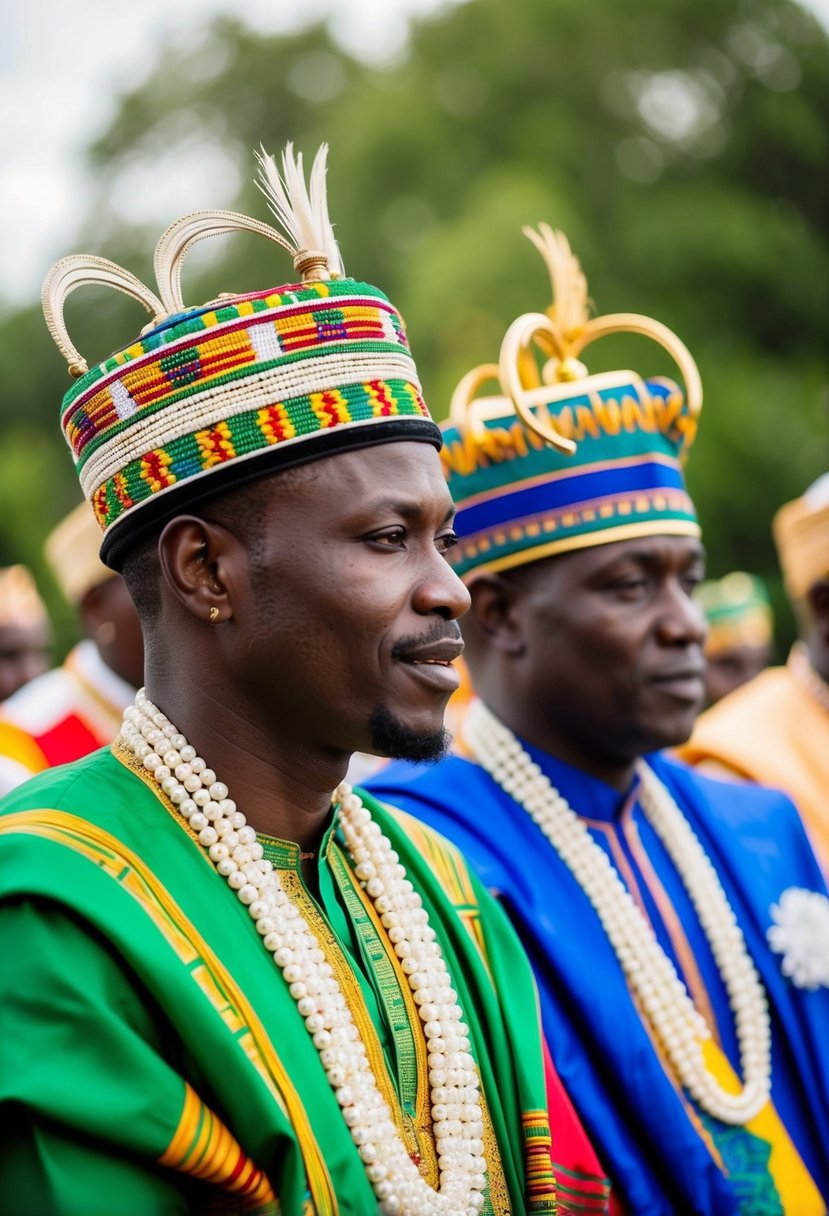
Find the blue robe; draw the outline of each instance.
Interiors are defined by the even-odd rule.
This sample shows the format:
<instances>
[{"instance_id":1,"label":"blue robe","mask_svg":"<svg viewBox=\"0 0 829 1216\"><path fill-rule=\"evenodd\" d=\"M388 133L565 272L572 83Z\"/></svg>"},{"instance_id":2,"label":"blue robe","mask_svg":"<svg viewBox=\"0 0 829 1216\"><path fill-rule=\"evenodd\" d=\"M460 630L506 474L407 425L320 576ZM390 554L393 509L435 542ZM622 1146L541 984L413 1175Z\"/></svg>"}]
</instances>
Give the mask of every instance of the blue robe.
<instances>
[{"instance_id":1,"label":"blue robe","mask_svg":"<svg viewBox=\"0 0 829 1216\"><path fill-rule=\"evenodd\" d=\"M630 1216L732 1216L738 1212L769 1216L781 1210L759 1179L766 1171L745 1158L746 1140L706 1114L701 1122L658 1055L630 994L620 966L596 914L579 885L533 821L479 766L455 755L432 767L395 763L377 773L367 785L378 798L390 800L454 840L488 886L499 895L530 956L540 987L544 1028L557 1069ZM776 1110L825 1200L829 1197L829 990L806 991L786 980L766 941L771 906L787 887L827 890L793 804L779 792L713 780L662 754L647 759L674 797L715 866L768 994L772 1018L773 1098ZM637 894L662 944L697 1002L713 1011L720 1044L738 1075L740 1071L733 1020L720 976L683 884L637 801L637 780L625 795L575 768L525 745L555 786L586 821L592 835L613 860L627 886ZM710 1133L729 1170L726 1176L705 1141ZM745 1188L757 1187L756 1205L746 1206ZM753 1136L752 1152L764 1143Z\"/></svg>"}]
</instances>

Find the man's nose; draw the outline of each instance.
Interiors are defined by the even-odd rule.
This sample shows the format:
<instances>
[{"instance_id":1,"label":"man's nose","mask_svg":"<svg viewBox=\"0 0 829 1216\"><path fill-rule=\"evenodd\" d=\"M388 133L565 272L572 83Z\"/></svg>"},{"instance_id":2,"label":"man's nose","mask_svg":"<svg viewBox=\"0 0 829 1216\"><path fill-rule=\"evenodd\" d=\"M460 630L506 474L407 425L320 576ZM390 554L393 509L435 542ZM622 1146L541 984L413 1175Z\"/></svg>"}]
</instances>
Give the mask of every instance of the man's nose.
<instances>
[{"instance_id":1,"label":"man's nose","mask_svg":"<svg viewBox=\"0 0 829 1216\"><path fill-rule=\"evenodd\" d=\"M415 591L415 605L418 611L425 614L435 613L448 620L453 620L465 614L470 607L471 599L467 588L443 556L436 549Z\"/></svg>"},{"instance_id":2,"label":"man's nose","mask_svg":"<svg viewBox=\"0 0 829 1216\"><path fill-rule=\"evenodd\" d=\"M666 589L665 600L659 622L660 635L666 644L695 644L703 647L708 631L707 621L702 611L681 583L677 582Z\"/></svg>"}]
</instances>

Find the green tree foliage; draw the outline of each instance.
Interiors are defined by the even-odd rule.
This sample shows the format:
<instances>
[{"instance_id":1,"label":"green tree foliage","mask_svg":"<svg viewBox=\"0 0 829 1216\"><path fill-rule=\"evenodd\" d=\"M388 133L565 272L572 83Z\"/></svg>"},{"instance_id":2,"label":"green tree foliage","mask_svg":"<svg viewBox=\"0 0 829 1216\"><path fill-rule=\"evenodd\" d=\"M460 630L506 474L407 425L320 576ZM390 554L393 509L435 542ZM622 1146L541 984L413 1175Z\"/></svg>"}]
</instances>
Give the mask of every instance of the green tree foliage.
<instances>
[{"instance_id":1,"label":"green tree foliage","mask_svg":"<svg viewBox=\"0 0 829 1216\"><path fill-rule=\"evenodd\" d=\"M212 161L228 169L197 205L230 205L264 216L264 203L252 183L252 147L276 149L289 138L311 153L322 138L331 142L330 201L348 272L386 287L406 318L428 399L437 417L445 415L454 384L471 366L496 359L502 333L515 315L550 303L546 273L520 228L543 219L566 231L584 266L597 312L634 311L656 316L680 334L699 361L706 404L688 475L703 520L713 574L740 565L769 577L782 604L768 525L776 507L829 467L826 334L829 330L829 133L829 40L811 16L791 0L561 0L469 1L415 27L405 58L383 69L369 68L344 55L321 26L289 38L260 38L230 19L219 20L189 45L167 47L147 84L122 99L110 127L89 150L95 188L80 246L104 253L150 278L150 251L169 214L151 228L127 230L118 209L126 188L150 201L166 177ZM38 446L61 446L55 420L66 377L33 308L7 318L0 331L12 380L2 411L38 429ZM234 236L212 250L201 246L187 259L185 293L194 302L229 291L271 286L290 274L282 255L248 236ZM66 308L70 330L89 359L102 357L143 324L136 306L98 292ZM631 365L646 374L673 371L665 355L639 340L613 339L587 351L590 370ZM0 550L15 554L43 519L36 509L28 533L18 533L16 505L0 486ZM71 470L65 460L65 477L54 474L54 518L71 502Z\"/></svg>"}]
</instances>

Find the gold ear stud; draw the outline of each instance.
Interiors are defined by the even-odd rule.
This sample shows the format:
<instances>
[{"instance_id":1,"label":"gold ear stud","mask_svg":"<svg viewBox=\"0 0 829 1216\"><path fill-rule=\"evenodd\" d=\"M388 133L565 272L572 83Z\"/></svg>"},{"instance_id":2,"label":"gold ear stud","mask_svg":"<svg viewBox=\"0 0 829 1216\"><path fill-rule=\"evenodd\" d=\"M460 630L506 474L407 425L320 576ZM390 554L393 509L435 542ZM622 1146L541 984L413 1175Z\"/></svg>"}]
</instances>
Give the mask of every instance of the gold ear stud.
<instances>
[{"instance_id":1,"label":"gold ear stud","mask_svg":"<svg viewBox=\"0 0 829 1216\"><path fill-rule=\"evenodd\" d=\"M218 620L219 616L219 609L216 605L212 605L209 611L209 619L213 624Z\"/></svg>"}]
</instances>

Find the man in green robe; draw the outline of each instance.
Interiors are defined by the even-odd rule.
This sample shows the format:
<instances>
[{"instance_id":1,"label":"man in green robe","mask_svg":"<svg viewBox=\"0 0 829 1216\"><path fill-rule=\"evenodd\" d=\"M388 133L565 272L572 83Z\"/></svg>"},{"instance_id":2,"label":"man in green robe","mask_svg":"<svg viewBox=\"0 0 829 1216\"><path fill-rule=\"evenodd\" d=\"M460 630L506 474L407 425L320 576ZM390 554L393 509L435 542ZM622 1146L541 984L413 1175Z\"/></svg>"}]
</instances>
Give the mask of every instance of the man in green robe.
<instances>
[{"instance_id":1,"label":"man in green robe","mask_svg":"<svg viewBox=\"0 0 829 1216\"><path fill-rule=\"evenodd\" d=\"M453 542L452 507L436 455L441 436L426 411L401 321L382 292L343 276L324 204L324 160L316 163L309 193L288 149L281 178L270 158L263 160L263 184L287 236L243 216L207 212L185 217L163 235L156 253L158 296L111 262L77 257L58 262L43 288L47 323L77 380L63 402L62 423L84 489L103 531L102 559L122 572L139 610L146 643L146 681L113 747L36 777L4 800L0 820L0 1112L0 1208L8 1216L178 1216L185 1213L400 1214L551 1213L556 1207L536 991L511 928L452 847L434 833L343 785L350 753L359 750L422 758L442 753L444 704L457 684L458 626L469 597L443 556ZM180 289L181 261L192 240L235 228L257 231L291 248L299 283L185 308ZM74 286L99 279L133 294L154 316L132 345L88 371L63 323L63 302ZM598 1177L591 1212L605 1209L606 1187ZM561 1124L555 1130L568 1145L579 1128Z\"/></svg>"}]
</instances>

